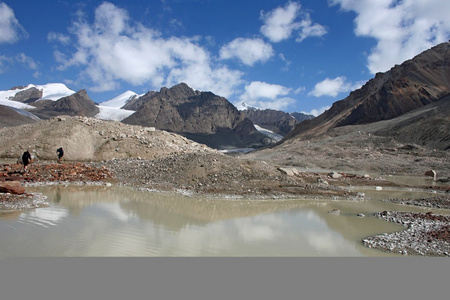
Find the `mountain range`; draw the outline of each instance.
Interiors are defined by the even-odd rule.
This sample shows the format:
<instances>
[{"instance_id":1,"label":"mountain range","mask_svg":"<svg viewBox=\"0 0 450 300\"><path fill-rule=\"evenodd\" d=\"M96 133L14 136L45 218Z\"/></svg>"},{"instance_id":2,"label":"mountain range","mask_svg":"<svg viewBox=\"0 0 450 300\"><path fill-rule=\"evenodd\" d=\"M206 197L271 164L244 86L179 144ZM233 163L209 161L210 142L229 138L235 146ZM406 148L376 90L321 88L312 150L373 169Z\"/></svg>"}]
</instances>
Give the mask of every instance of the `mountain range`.
<instances>
[{"instance_id":1,"label":"mountain range","mask_svg":"<svg viewBox=\"0 0 450 300\"><path fill-rule=\"evenodd\" d=\"M235 148L261 147L278 141L298 123L291 115L280 111L259 110L255 109L259 114L282 115L275 118L261 117L252 122L253 113L249 117L245 111L240 111L226 99L209 92L195 91L185 84L181 83L170 88L163 87L159 92L151 91L141 95L128 91L108 101L97 104L90 98L85 90L74 92L62 84L32 85L15 87L7 91L0 91L0 105L2 105L0 122L0 126L12 126L45 120L58 115L80 116L93 117L104 120L114 120L129 124L152 127L180 134L186 137L214 148L224 149ZM269 128L275 130L274 134ZM271 124L269 120L274 120Z\"/></svg>"},{"instance_id":2,"label":"mountain range","mask_svg":"<svg viewBox=\"0 0 450 300\"><path fill-rule=\"evenodd\" d=\"M296 114L301 117L296 120L295 115L273 110L261 110L241 104L240 111L226 99L210 92L195 91L183 82L170 88L163 87L158 91L151 91L141 95L128 91L111 100L97 104L88 95L85 90L74 92L62 84L50 84L42 86L31 85L13 88L7 91L0 91L0 126L13 126L36 122L60 115L95 117L100 119L121 121L126 124L146 126L177 133L195 141L220 149L247 147L257 148L268 145L283 144L291 140L308 140L329 135L337 135L335 129L374 124L372 128L377 128L379 122L398 119L372 133L400 141L443 150L450 149L449 102L450 94L449 41L438 45L395 67L384 73L378 73L362 87L350 93L348 97L334 103L332 107L317 117Z\"/></svg>"}]
</instances>

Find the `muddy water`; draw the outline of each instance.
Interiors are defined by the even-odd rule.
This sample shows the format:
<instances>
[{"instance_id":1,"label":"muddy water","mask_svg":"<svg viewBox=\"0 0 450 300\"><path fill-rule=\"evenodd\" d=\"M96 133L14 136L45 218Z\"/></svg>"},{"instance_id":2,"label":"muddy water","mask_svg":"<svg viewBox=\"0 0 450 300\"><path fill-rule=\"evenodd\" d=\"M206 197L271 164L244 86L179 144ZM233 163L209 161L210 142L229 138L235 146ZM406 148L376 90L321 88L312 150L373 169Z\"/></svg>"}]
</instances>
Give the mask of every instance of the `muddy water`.
<instances>
[{"instance_id":1,"label":"muddy water","mask_svg":"<svg viewBox=\"0 0 450 300\"><path fill-rule=\"evenodd\" d=\"M402 210L427 211L422 208L410 208L380 201L381 198L405 197L421 197L426 195L411 191L377 191L372 188L363 191L372 199L358 202L350 201L322 201L305 199L282 201L216 200L146 192L114 187L43 187L32 189L48 196L49 206L20 212L0 213L0 258L15 257L38 257L129 256L246 256L322 256L398 256L362 246L361 241L364 237L380 233L401 230L402 227L371 217L372 213L385 210ZM340 215L329 214L332 209L340 209ZM366 217L357 217L361 212Z\"/></svg>"}]
</instances>

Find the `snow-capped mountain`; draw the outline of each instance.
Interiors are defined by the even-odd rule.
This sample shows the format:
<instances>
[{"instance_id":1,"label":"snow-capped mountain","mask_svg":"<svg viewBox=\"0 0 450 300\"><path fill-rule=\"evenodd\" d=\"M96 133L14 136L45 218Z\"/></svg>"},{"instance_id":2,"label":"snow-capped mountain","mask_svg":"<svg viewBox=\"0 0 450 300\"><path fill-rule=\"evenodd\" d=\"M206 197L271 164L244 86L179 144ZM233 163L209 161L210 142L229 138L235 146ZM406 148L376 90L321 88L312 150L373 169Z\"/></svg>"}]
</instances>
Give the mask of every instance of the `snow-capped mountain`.
<instances>
[{"instance_id":1,"label":"snow-capped mountain","mask_svg":"<svg viewBox=\"0 0 450 300\"><path fill-rule=\"evenodd\" d=\"M95 117L99 119L106 120L111 120L120 121L124 119L134 113L136 111L121 109L126 104L131 100L139 96L138 94L129 90L112 99L103 102L98 105L100 111Z\"/></svg>"},{"instance_id":2,"label":"snow-capped mountain","mask_svg":"<svg viewBox=\"0 0 450 300\"><path fill-rule=\"evenodd\" d=\"M27 97L33 96L31 97L35 99L35 101L46 100L56 101L62 98L74 95L76 92L70 89L65 85L61 83L49 83L44 85L38 85L30 84L26 86L13 88L5 91L0 91L0 104L15 109L16 111L33 119L40 119L31 113L24 110L34 110L36 107L26 103ZM100 111L96 116L98 119L120 121L134 113L134 111L121 109L127 102L136 97L140 96L132 91L128 91L110 100L104 102L97 106Z\"/></svg>"},{"instance_id":3,"label":"snow-capped mountain","mask_svg":"<svg viewBox=\"0 0 450 300\"><path fill-rule=\"evenodd\" d=\"M248 105L246 102L242 101L234 104L236 108L240 111L247 110L258 110L258 108Z\"/></svg>"},{"instance_id":4,"label":"snow-capped mountain","mask_svg":"<svg viewBox=\"0 0 450 300\"><path fill-rule=\"evenodd\" d=\"M129 90L114 98L100 103L101 106L106 107L121 108L131 100L139 96L138 94L132 91Z\"/></svg>"},{"instance_id":5,"label":"snow-capped mountain","mask_svg":"<svg viewBox=\"0 0 450 300\"><path fill-rule=\"evenodd\" d=\"M50 84L34 86L35 87L43 92L43 96L38 100L43 100L43 99L56 101L61 98L69 96L74 94L75 92L67 87L67 86L61 83L48 83ZM33 87L33 85L29 85L28 88Z\"/></svg>"},{"instance_id":6,"label":"snow-capped mountain","mask_svg":"<svg viewBox=\"0 0 450 300\"><path fill-rule=\"evenodd\" d=\"M37 90L40 97L38 97L37 101L46 99L55 101L63 97L69 96L75 93L75 92L66 87L64 84L58 83L51 83L44 85L36 85L30 84L24 87L19 87L4 91L0 91L0 104L11 107L15 108L24 109L31 109L34 107L19 101L15 99L19 94L27 91L33 89L33 88Z\"/></svg>"}]
</instances>

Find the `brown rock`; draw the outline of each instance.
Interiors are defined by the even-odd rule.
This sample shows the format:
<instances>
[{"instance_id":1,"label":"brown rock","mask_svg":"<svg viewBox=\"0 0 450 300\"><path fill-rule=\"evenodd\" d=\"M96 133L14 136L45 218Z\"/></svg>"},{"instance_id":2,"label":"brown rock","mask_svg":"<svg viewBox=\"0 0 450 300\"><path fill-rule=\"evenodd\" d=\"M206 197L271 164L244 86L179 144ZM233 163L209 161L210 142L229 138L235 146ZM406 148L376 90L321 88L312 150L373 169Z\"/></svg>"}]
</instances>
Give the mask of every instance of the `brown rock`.
<instances>
[{"instance_id":1,"label":"brown rock","mask_svg":"<svg viewBox=\"0 0 450 300\"><path fill-rule=\"evenodd\" d=\"M429 177L433 177L434 181L435 180L437 179L437 175L435 171L433 170L428 170L430 171L426 171L424 174L424 175Z\"/></svg>"},{"instance_id":2,"label":"brown rock","mask_svg":"<svg viewBox=\"0 0 450 300\"><path fill-rule=\"evenodd\" d=\"M21 184L20 182L16 181L9 181L7 182L0 182L0 193L20 194L25 194L25 189Z\"/></svg>"}]
</instances>

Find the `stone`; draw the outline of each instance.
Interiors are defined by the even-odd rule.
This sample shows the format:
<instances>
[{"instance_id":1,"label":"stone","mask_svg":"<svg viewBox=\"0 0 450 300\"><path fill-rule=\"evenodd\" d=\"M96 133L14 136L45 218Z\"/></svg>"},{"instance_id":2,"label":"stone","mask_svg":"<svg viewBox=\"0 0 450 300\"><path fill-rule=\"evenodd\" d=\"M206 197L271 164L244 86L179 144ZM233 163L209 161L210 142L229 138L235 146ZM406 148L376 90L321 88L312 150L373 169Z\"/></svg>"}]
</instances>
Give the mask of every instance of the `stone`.
<instances>
[{"instance_id":1,"label":"stone","mask_svg":"<svg viewBox=\"0 0 450 300\"><path fill-rule=\"evenodd\" d=\"M298 170L294 168L281 167L277 169L284 174L288 175L289 176L294 176L298 174L299 174Z\"/></svg>"},{"instance_id":2,"label":"stone","mask_svg":"<svg viewBox=\"0 0 450 300\"><path fill-rule=\"evenodd\" d=\"M424 173L424 175L428 177L433 177L433 180L436 180L437 179L437 175L435 171L433 170L429 170Z\"/></svg>"},{"instance_id":3,"label":"stone","mask_svg":"<svg viewBox=\"0 0 450 300\"><path fill-rule=\"evenodd\" d=\"M25 189L19 181L9 181L7 182L0 182L0 193L20 194L25 194Z\"/></svg>"},{"instance_id":4,"label":"stone","mask_svg":"<svg viewBox=\"0 0 450 300\"><path fill-rule=\"evenodd\" d=\"M342 178L343 177L342 174L332 171L334 172L330 172L329 175L329 177L336 179Z\"/></svg>"},{"instance_id":5,"label":"stone","mask_svg":"<svg viewBox=\"0 0 450 300\"><path fill-rule=\"evenodd\" d=\"M329 214L340 215L340 210L338 209L334 209L328 212Z\"/></svg>"}]
</instances>

